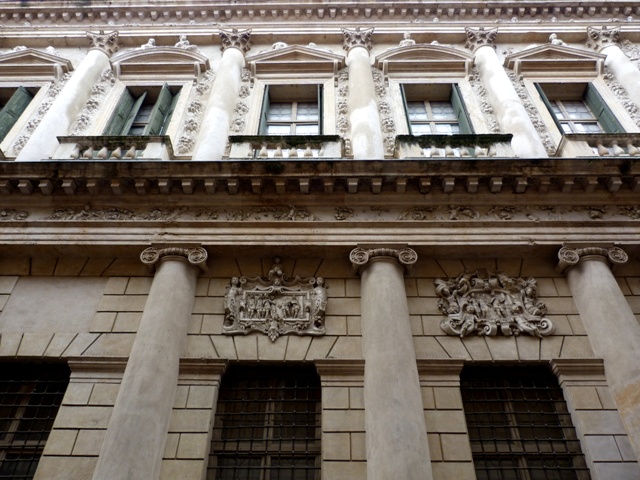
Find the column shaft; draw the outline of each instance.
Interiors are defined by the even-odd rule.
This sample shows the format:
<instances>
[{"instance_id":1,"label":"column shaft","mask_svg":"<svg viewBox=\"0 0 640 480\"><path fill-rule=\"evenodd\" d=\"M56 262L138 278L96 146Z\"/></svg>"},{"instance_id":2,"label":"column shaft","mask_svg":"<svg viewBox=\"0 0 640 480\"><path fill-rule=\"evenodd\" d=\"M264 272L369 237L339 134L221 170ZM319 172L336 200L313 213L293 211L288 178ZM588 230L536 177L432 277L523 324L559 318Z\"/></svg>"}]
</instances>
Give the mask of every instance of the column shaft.
<instances>
[{"instance_id":1,"label":"column shaft","mask_svg":"<svg viewBox=\"0 0 640 480\"><path fill-rule=\"evenodd\" d=\"M162 458L177 387L180 357L186 341L188 321L192 312L196 286L197 271L183 256L165 256L159 263L124 374L94 475L93 480L153 480L159 478Z\"/></svg>"},{"instance_id":2,"label":"column shaft","mask_svg":"<svg viewBox=\"0 0 640 480\"><path fill-rule=\"evenodd\" d=\"M351 142L354 159L384 159L384 150L380 118L375 98L375 88L367 47L353 47L348 51L347 61L349 76L348 84L349 88L348 100L349 120L351 128Z\"/></svg>"},{"instance_id":3,"label":"column shaft","mask_svg":"<svg viewBox=\"0 0 640 480\"><path fill-rule=\"evenodd\" d=\"M630 99L640 106L640 70L636 67L622 50L615 43L604 48L599 52L606 55L605 64L612 72L619 83L626 91Z\"/></svg>"},{"instance_id":4,"label":"column shaft","mask_svg":"<svg viewBox=\"0 0 640 480\"><path fill-rule=\"evenodd\" d=\"M567 275L569 287L596 355L604 360L607 380L613 391L620 414L637 457L640 458L640 327L604 257L600 255L588 255L581 258L579 262L568 271Z\"/></svg>"},{"instance_id":5,"label":"column shaft","mask_svg":"<svg viewBox=\"0 0 640 480\"><path fill-rule=\"evenodd\" d=\"M36 161L51 158L58 146L57 136L62 136L67 134L71 125L75 121L90 95L93 87L99 80L101 74L109 65L109 55L100 49L92 49L87 54L61 91L26 144L17 157L16 161Z\"/></svg>"},{"instance_id":6,"label":"column shaft","mask_svg":"<svg viewBox=\"0 0 640 480\"><path fill-rule=\"evenodd\" d=\"M548 156L545 148L532 122L511 82L491 45L482 45L475 50L475 62L483 84L489 96L489 100L504 131L513 134L512 147L515 154L522 158L543 158Z\"/></svg>"},{"instance_id":7,"label":"column shaft","mask_svg":"<svg viewBox=\"0 0 640 480\"><path fill-rule=\"evenodd\" d=\"M429 480L433 478L428 446L423 406L403 276L403 268L394 257L380 256L371 259L362 270L361 317L362 340L365 363L364 393L368 480L387 480L393 478L408 480Z\"/></svg>"},{"instance_id":8,"label":"column shaft","mask_svg":"<svg viewBox=\"0 0 640 480\"><path fill-rule=\"evenodd\" d=\"M239 48L227 48L224 52L213 85L207 108L192 159L197 160L220 160L223 156L228 138L229 128L238 99L238 94L240 89L242 69L245 63L244 55Z\"/></svg>"}]
</instances>

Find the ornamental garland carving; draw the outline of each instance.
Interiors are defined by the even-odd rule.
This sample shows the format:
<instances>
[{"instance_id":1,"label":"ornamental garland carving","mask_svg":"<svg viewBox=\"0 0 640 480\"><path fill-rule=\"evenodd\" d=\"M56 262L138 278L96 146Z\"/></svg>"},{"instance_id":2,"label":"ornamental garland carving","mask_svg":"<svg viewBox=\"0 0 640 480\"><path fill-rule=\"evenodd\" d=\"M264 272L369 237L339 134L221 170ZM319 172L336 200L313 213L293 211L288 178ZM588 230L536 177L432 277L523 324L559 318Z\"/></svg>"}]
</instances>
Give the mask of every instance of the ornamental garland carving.
<instances>
[{"instance_id":1,"label":"ornamental garland carving","mask_svg":"<svg viewBox=\"0 0 640 480\"><path fill-rule=\"evenodd\" d=\"M391 110L391 102L388 96L388 89L382 72L374 67L372 67L372 74L376 95L376 99L378 110L380 114L381 129L383 133L383 144L386 155L393 155L395 148L396 127Z\"/></svg>"},{"instance_id":2,"label":"ornamental garland carving","mask_svg":"<svg viewBox=\"0 0 640 480\"><path fill-rule=\"evenodd\" d=\"M267 278L257 277L233 277L227 288L225 299L225 317L222 332L229 335L241 334L245 335L251 332L260 332L266 334L273 343L280 336L289 334L318 336L325 334L325 312L327 304L327 296L323 278L303 278L297 277L290 279L284 274L280 259L276 258Z\"/></svg>"},{"instance_id":3,"label":"ornamental garland carving","mask_svg":"<svg viewBox=\"0 0 640 480\"><path fill-rule=\"evenodd\" d=\"M345 144L345 155L352 155L350 138L348 138L349 130L350 128L348 118L348 68L343 68L338 74L338 87L337 91L338 95L337 108L337 118L336 123L337 133L343 137Z\"/></svg>"},{"instance_id":4,"label":"ornamental garland carving","mask_svg":"<svg viewBox=\"0 0 640 480\"><path fill-rule=\"evenodd\" d=\"M603 78L604 78L606 84L618 99L629 115L636 124L636 125L640 126L640 111L637 106L630 98L625 88L617 82L615 76L607 66L605 66Z\"/></svg>"},{"instance_id":5,"label":"ornamental garland carving","mask_svg":"<svg viewBox=\"0 0 640 480\"><path fill-rule=\"evenodd\" d=\"M440 298L437 306L445 316L440 325L447 334L463 337L470 335L489 336L517 336L523 334L539 337L547 336L553 333L554 327L551 321L545 317L546 305L538 299L538 291L536 281L532 278L512 278L505 273L489 273L485 268L472 273L463 273L454 279L435 279L436 293Z\"/></svg>"},{"instance_id":6,"label":"ornamental garland carving","mask_svg":"<svg viewBox=\"0 0 640 480\"><path fill-rule=\"evenodd\" d=\"M89 127L93 123L102 103L107 94L115 84L116 81L115 76L111 68L107 68L102 73L99 81L92 89L90 96L72 129L72 135L78 135Z\"/></svg>"},{"instance_id":7,"label":"ornamental garland carving","mask_svg":"<svg viewBox=\"0 0 640 480\"><path fill-rule=\"evenodd\" d=\"M469 80L475 94L479 101L484 117L486 123L492 133L500 133L501 131L495 112L488 98L488 94L480 78L478 69L474 65L469 76Z\"/></svg>"},{"instance_id":8,"label":"ornamental garland carving","mask_svg":"<svg viewBox=\"0 0 640 480\"><path fill-rule=\"evenodd\" d=\"M205 109L205 101L203 97L211 90L212 85L215 75L212 70L207 70L195 84L194 92L190 102L187 107L187 111L182 124L181 130L181 134L176 145L178 154L183 155L187 154L193 150L195 144L197 132L199 131Z\"/></svg>"},{"instance_id":9,"label":"ornamental garland carving","mask_svg":"<svg viewBox=\"0 0 640 480\"><path fill-rule=\"evenodd\" d=\"M247 104L244 100L249 95L240 95L241 99L236 105L234 112L234 117L230 125L230 130L235 134L241 134L244 132L246 125L246 118L249 108ZM252 80L249 70L243 69L241 77L242 85L241 83L240 93L245 92L251 92Z\"/></svg>"}]
</instances>

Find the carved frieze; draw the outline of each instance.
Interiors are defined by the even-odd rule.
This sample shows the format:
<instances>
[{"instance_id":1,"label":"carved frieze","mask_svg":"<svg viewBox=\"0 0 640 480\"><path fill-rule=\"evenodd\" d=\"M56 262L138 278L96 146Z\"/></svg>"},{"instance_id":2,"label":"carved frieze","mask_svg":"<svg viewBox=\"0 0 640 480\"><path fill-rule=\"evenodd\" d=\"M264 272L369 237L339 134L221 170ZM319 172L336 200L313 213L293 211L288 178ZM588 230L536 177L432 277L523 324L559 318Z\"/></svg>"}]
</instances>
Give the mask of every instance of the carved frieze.
<instances>
[{"instance_id":1,"label":"carved frieze","mask_svg":"<svg viewBox=\"0 0 640 480\"><path fill-rule=\"evenodd\" d=\"M290 280L284 272L280 260L276 258L267 278L257 277L232 277L225 296L225 314L223 333L231 335L261 332L267 335L273 343L279 336L290 334L301 335L324 335L325 331L324 317L327 304L327 296L323 278L319 277L304 278L296 277Z\"/></svg>"},{"instance_id":2,"label":"carved frieze","mask_svg":"<svg viewBox=\"0 0 640 480\"><path fill-rule=\"evenodd\" d=\"M552 334L554 330L552 322L543 316L547 313L545 304L539 300L536 281L532 278L512 278L505 273L491 273L484 269L471 273L463 273L454 279L435 279L436 293L439 297L438 307L445 316L440 326L448 334L463 337L468 335L493 336L500 334L507 336L525 334L540 337Z\"/></svg>"}]
</instances>

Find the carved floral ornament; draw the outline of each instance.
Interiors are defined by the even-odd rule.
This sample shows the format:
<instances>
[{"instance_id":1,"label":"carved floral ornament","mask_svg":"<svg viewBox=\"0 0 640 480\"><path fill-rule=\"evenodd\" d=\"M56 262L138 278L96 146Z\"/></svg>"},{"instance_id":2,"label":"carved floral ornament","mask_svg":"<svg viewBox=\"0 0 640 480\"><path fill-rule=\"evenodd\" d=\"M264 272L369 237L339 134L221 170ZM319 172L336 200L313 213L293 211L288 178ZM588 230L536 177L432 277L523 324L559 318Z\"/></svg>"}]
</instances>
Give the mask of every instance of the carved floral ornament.
<instances>
[{"instance_id":1,"label":"carved floral ornament","mask_svg":"<svg viewBox=\"0 0 640 480\"><path fill-rule=\"evenodd\" d=\"M344 37L343 42L343 49L348 52L353 48L358 46L363 47L370 51L372 47L371 37L375 28L362 29L358 27L354 30L342 28L342 32Z\"/></svg>"},{"instance_id":2,"label":"carved floral ornament","mask_svg":"<svg viewBox=\"0 0 640 480\"><path fill-rule=\"evenodd\" d=\"M450 335L456 335L462 337L474 334L481 336L496 336L500 334L507 336L516 336L524 334L540 337L552 334L554 330L552 322L546 317L546 306L537 297L538 293L536 281L532 278L512 278L504 273L490 273L482 268L474 273L463 273L454 279L435 279L436 293L440 298L437 306L445 316L440 325L443 331Z\"/></svg>"},{"instance_id":3,"label":"carved floral ornament","mask_svg":"<svg viewBox=\"0 0 640 480\"><path fill-rule=\"evenodd\" d=\"M251 46L250 36L251 38L251 29L243 30L234 29L228 30L221 29L219 33L222 44L221 49L223 52L228 48L238 48L243 54L250 50Z\"/></svg>"},{"instance_id":4,"label":"carved floral ornament","mask_svg":"<svg viewBox=\"0 0 640 480\"><path fill-rule=\"evenodd\" d=\"M114 31L106 34L103 30L100 30L99 33L86 32L86 35L90 42L92 49L98 49L102 51L109 56L110 56L117 52L119 48L117 44L118 36L118 31Z\"/></svg>"},{"instance_id":5,"label":"carved floral ornament","mask_svg":"<svg viewBox=\"0 0 640 480\"><path fill-rule=\"evenodd\" d=\"M207 251L201 247L188 248L180 247L167 247L163 248L149 247L142 252L140 257L142 262L151 268L155 267L157 263L164 259L172 257L176 257L184 259L193 266L198 268L203 272L207 271L207 267L206 263L208 256Z\"/></svg>"},{"instance_id":6,"label":"carved floral ornament","mask_svg":"<svg viewBox=\"0 0 640 480\"><path fill-rule=\"evenodd\" d=\"M498 28L485 29L483 26L476 30L465 26L465 30L467 38L465 47L473 52L479 47L487 45L495 49L495 39L498 32Z\"/></svg>"},{"instance_id":7,"label":"carved floral ornament","mask_svg":"<svg viewBox=\"0 0 640 480\"><path fill-rule=\"evenodd\" d=\"M597 52L608 46L615 45L619 45L620 28L616 27L608 29L605 25L600 29L589 26L587 28L587 39L586 46L593 49Z\"/></svg>"},{"instance_id":8,"label":"carved floral ornament","mask_svg":"<svg viewBox=\"0 0 640 480\"><path fill-rule=\"evenodd\" d=\"M325 334L325 324L324 320L327 303L327 296L323 278L319 277L304 278L296 277L291 279L283 272L280 259L276 258L267 278L257 277L233 277L227 288L225 299L225 314L223 333L231 335L262 331L273 343L279 336L289 334L318 336Z\"/></svg>"}]
</instances>

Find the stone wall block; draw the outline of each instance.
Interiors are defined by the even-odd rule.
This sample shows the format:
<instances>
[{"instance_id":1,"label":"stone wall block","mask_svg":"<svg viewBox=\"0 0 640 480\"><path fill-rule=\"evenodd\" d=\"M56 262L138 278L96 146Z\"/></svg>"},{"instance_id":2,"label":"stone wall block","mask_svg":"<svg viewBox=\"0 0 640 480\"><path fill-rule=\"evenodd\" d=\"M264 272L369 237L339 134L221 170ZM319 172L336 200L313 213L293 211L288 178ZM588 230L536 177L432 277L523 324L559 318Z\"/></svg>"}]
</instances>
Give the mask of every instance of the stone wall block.
<instances>
[{"instance_id":1,"label":"stone wall block","mask_svg":"<svg viewBox=\"0 0 640 480\"><path fill-rule=\"evenodd\" d=\"M55 333L44 354L45 356L50 357L60 357L70 344L77 335L74 333Z\"/></svg>"},{"instance_id":2,"label":"stone wall block","mask_svg":"<svg viewBox=\"0 0 640 480\"><path fill-rule=\"evenodd\" d=\"M82 258L66 256L62 256L58 258L53 275L56 276L79 276L88 260L86 257Z\"/></svg>"},{"instance_id":3,"label":"stone wall block","mask_svg":"<svg viewBox=\"0 0 640 480\"><path fill-rule=\"evenodd\" d=\"M177 453L177 459L204 459L208 448L209 438L208 433L199 433L195 434L187 433L182 433L180 436Z\"/></svg>"},{"instance_id":4,"label":"stone wall block","mask_svg":"<svg viewBox=\"0 0 640 480\"><path fill-rule=\"evenodd\" d=\"M448 357L452 358L471 359L468 351L464 346L463 342L460 338L447 336L438 337L434 340L442 347ZM440 358L433 354L426 357L427 358ZM434 352L438 352L435 349Z\"/></svg>"},{"instance_id":5,"label":"stone wall block","mask_svg":"<svg viewBox=\"0 0 640 480\"><path fill-rule=\"evenodd\" d=\"M201 333L208 335L221 335L224 321L224 314L214 314L210 315L206 314L202 316L202 320Z\"/></svg>"},{"instance_id":6,"label":"stone wall block","mask_svg":"<svg viewBox=\"0 0 640 480\"><path fill-rule=\"evenodd\" d=\"M72 455L77 456L98 456L105 436L106 430L80 430L74 447Z\"/></svg>"},{"instance_id":7,"label":"stone wall block","mask_svg":"<svg viewBox=\"0 0 640 480\"><path fill-rule=\"evenodd\" d=\"M304 360L307 354L310 345L313 337L290 336L288 337L287 348L285 354L285 361L300 361Z\"/></svg>"},{"instance_id":8,"label":"stone wall block","mask_svg":"<svg viewBox=\"0 0 640 480\"><path fill-rule=\"evenodd\" d=\"M238 359L238 354L236 349L236 345L235 340L239 337L219 336L210 336L210 340L213 342L214 347L220 358L225 359Z\"/></svg>"},{"instance_id":9,"label":"stone wall block","mask_svg":"<svg viewBox=\"0 0 640 480\"><path fill-rule=\"evenodd\" d=\"M322 337L313 337L306 355L306 360L310 360L326 358L336 342L337 337L331 336L324 336Z\"/></svg>"},{"instance_id":10,"label":"stone wall block","mask_svg":"<svg viewBox=\"0 0 640 480\"><path fill-rule=\"evenodd\" d=\"M105 356L128 357L131 351L135 338L135 334L127 333L102 333L82 354L82 355L93 356Z\"/></svg>"},{"instance_id":11,"label":"stone wall block","mask_svg":"<svg viewBox=\"0 0 640 480\"><path fill-rule=\"evenodd\" d=\"M361 316L347 316L347 334L350 336L361 336Z\"/></svg>"},{"instance_id":12,"label":"stone wall block","mask_svg":"<svg viewBox=\"0 0 640 480\"><path fill-rule=\"evenodd\" d=\"M43 356L53 337L53 334L47 333L25 333L17 353L18 356L29 356L34 357Z\"/></svg>"},{"instance_id":13,"label":"stone wall block","mask_svg":"<svg viewBox=\"0 0 640 480\"><path fill-rule=\"evenodd\" d=\"M204 335L188 335L186 341L186 346L184 356L188 358L218 358L218 355L209 337Z\"/></svg>"},{"instance_id":14,"label":"stone wall block","mask_svg":"<svg viewBox=\"0 0 640 480\"><path fill-rule=\"evenodd\" d=\"M338 337L334 345L331 349L328 355L333 358L340 358L349 359L362 357L362 337L345 337Z\"/></svg>"},{"instance_id":15,"label":"stone wall block","mask_svg":"<svg viewBox=\"0 0 640 480\"><path fill-rule=\"evenodd\" d=\"M18 276L0 276L0 294L7 294L7 295L11 294L19 278Z\"/></svg>"},{"instance_id":16,"label":"stone wall block","mask_svg":"<svg viewBox=\"0 0 640 480\"><path fill-rule=\"evenodd\" d=\"M289 340L288 336L279 338L273 343L267 336L260 334L256 335L257 341L258 359L261 360L283 361L286 353L288 341Z\"/></svg>"},{"instance_id":17,"label":"stone wall block","mask_svg":"<svg viewBox=\"0 0 640 480\"><path fill-rule=\"evenodd\" d=\"M56 455L63 456L70 456L73 450L79 430L73 429L53 429L50 433L47 439L43 453L46 456L52 456Z\"/></svg>"}]
</instances>

